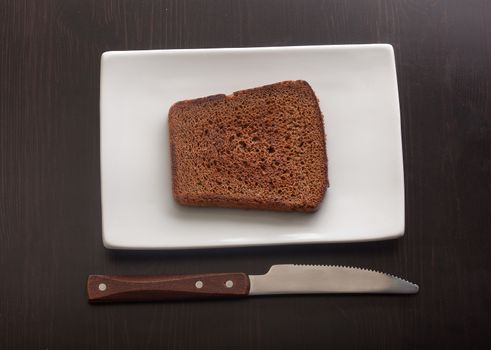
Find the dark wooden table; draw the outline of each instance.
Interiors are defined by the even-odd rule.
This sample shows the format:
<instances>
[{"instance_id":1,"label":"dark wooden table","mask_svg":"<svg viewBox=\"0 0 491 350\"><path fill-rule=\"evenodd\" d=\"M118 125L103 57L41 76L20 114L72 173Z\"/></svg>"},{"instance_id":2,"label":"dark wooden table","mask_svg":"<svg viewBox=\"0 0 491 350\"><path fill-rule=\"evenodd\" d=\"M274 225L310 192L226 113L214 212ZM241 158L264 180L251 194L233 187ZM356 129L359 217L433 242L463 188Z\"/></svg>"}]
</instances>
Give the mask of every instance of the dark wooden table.
<instances>
[{"instance_id":1,"label":"dark wooden table","mask_svg":"<svg viewBox=\"0 0 491 350\"><path fill-rule=\"evenodd\" d=\"M454 0L302 1L217 1L0 0L0 349L352 349L490 348L491 335L491 2ZM273 247L174 252L109 251L102 246L99 165L99 86L100 54L107 50L367 43L392 43L396 53L402 118L406 188L406 235L400 240L359 244ZM400 275L420 284L422 290L418 296L332 296L261 298L233 301L160 303L92 306L86 302L85 284L88 273L144 274L237 271L260 273L274 263L348 264L369 267Z\"/></svg>"}]
</instances>

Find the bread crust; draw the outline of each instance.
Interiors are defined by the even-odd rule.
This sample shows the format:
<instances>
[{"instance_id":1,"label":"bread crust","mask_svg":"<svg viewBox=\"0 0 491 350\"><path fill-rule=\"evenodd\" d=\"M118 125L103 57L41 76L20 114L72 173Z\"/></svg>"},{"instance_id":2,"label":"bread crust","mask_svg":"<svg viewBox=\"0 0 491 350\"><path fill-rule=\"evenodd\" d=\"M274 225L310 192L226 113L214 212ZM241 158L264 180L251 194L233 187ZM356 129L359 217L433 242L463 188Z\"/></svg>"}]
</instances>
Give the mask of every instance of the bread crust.
<instances>
[{"instance_id":1,"label":"bread crust","mask_svg":"<svg viewBox=\"0 0 491 350\"><path fill-rule=\"evenodd\" d=\"M172 173L173 196L179 204L190 206L213 206L267 210L313 212L317 210L324 198L329 185L328 176L328 164L323 116L319 106L317 97L309 84L301 79L296 81L286 81L249 89L237 91L229 95L220 94L194 99L176 102L169 109L168 119ZM277 176L278 170L270 160L266 155L263 163L275 169L262 172L262 176L257 174L256 170L261 171L257 166L253 169L243 168L242 172L255 180L255 184L243 179L246 183L242 187L242 182L232 181L236 187L226 186L226 182L230 175L223 175L223 170L231 171L233 176L241 178L241 170L230 163L216 164L221 159L218 150L229 149L230 143L224 136L231 134L219 130L216 124L221 120L216 115L218 111L225 110L226 117L230 119L230 114L237 114L237 119L232 119L233 124L239 123L240 113L231 109L230 104L246 100L250 105L254 98L261 99L263 105L269 101L284 103L270 98L284 95L289 98L290 110L296 106L291 102L306 103L309 107L306 113L315 125L307 131L314 134L310 141L316 157L305 165L315 164L305 173L316 181L306 183L299 180L296 172L292 179L281 180L285 176ZM229 158L238 159L245 163L252 159L256 162L258 158L249 148L252 136L247 135L248 139L241 135L243 141L239 141L249 153L243 152L239 146L233 149ZM199 154L206 154L201 158L192 153L197 147L190 149L183 147L189 143L196 143L196 139L205 143L198 148L215 146L214 156L204 151ZM260 130L256 131L263 139L276 140L270 133L279 133L268 123L268 131ZM252 104L251 113L255 113L269 123L276 120L277 116L264 116L263 111ZM208 121L210 130L206 137L197 133L197 124L203 125L204 121ZM287 198L282 188L301 192L294 198ZM276 127L285 134L290 136L282 127ZM287 118L278 118L284 122L288 122ZM256 185L257 192L265 195L258 195L254 191ZM213 184L211 188L202 183ZM300 190L293 186L304 186ZM264 186L265 181L272 185ZM276 110L282 111L275 105Z\"/></svg>"}]
</instances>

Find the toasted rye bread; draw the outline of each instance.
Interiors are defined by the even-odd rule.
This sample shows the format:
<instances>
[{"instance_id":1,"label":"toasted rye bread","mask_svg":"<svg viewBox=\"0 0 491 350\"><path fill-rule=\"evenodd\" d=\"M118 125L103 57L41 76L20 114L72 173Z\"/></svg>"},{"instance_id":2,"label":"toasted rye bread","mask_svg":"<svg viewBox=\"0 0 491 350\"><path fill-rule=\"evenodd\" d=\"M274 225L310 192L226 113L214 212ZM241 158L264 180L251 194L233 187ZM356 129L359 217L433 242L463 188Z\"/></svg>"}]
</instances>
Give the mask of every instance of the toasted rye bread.
<instances>
[{"instance_id":1,"label":"toasted rye bread","mask_svg":"<svg viewBox=\"0 0 491 350\"><path fill-rule=\"evenodd\" d=\"M169 110L169 125L174 199L180 204L194 206L213 206L308 212L317 210L328 186L327 165L323 119L315 94L307 81L282 81L275 84L235 92L228 96L222 94L175 103Z\"/></svg>"}]
</instances>

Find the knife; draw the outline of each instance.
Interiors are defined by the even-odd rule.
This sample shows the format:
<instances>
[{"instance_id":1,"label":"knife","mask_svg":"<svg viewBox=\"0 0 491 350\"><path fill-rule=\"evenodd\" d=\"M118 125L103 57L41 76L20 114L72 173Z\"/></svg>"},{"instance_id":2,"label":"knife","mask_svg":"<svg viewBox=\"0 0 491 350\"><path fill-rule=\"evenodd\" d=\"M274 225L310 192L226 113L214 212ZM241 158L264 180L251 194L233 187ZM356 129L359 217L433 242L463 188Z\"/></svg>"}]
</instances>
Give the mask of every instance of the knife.
<instances>
[{"instance_id":1,"label":"knife","mask_svg":"<svg viewBox=\"0 0 491 350\"><path fill-rule=\"evenodd\" d=\"M326 294L330 293L343 294L359 294L363 293L374 294L412 294L417 293L419 289L417 285L395 276L375 271L360 268L340 266L302 265L293 265L273 265L265 275L248 275L244 273L222 273L179 275L129 276L89 275L87 282L87 289L88 299L90 303L133 301L154 301L241 297L264 295L291 294Z\"/></svg>"}]
</instances>

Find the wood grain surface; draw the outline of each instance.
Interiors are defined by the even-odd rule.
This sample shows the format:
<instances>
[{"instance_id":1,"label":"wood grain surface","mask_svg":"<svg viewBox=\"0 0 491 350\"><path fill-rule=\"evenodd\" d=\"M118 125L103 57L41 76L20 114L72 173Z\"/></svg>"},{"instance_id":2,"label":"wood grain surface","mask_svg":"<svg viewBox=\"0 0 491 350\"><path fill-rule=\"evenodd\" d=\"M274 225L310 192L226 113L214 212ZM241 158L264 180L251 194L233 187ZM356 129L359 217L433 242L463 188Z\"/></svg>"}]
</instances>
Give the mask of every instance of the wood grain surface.
<instances>
[{"instance_id":1,"label":"wood grain surface","mask_svg":"<svg viewBox=\"0 0 491 350\"><path fill-rule=\"evenodd\" d=\"M0 1L0 349L402 349L486 349L491 341L491 134L491 1L485 0L266 1L262 0L167 1L53 0ZM392 43L396 54L402 118L406 188L406 235L400 240L359 244L272 247L176 252L109 251L102 247L99 165L99 59L105 50L367 43ZM92 306L87 303L85 285L88 274L170 274L242 271L258 275L275 263L346 264L372 268L396 274L418 283L422 289L417 296L316 296L262 297L228 301L182 302Z\"/></svg>"},{"instance_id":2,"label":"wood grain surface","mask_svg":"<svg viewBox=\"0 0 491 350\"><path fill-rule=\"evenodd\" d=\"M205 274L175 275L144 275L122 276L100 275L90 275L87 280L87 294L89 302L95 303L112 302L166 301L200 299L198 300L237 297L245 297L249 295L250 283L248 275L243 273L209 273Z\"/></svg>"}]
</instances>

